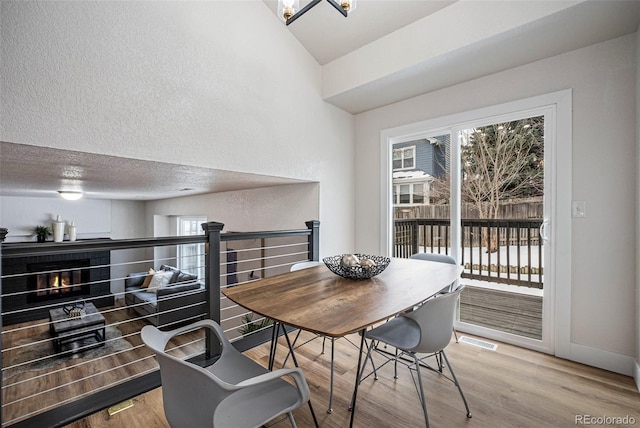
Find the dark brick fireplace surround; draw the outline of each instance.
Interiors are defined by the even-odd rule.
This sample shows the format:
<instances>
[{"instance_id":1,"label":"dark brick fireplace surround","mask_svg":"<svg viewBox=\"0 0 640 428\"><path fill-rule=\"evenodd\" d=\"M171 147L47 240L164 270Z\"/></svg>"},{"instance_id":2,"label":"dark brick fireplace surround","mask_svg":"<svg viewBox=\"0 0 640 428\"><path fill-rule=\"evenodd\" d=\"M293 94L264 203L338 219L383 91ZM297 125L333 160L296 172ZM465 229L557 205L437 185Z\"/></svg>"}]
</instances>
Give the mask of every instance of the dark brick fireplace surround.
<instances>
[{"instance_id":1,"label":"dark brick fireplace surround","mask_svg":"<svg viewBox=\"0 0 640 428\"><path fill-rule=\"evenodd\" d=\"M47 318L49 309L60 306L68 302L80 299L90 301L97 307L109 306L114 304L114 297L110 292L110 251L94 251L63 254L44 254L35 256L3 258L2 263L2 325L8 325L28 321ZM19 275L21 274L45 271L53 272L70 270L81 269L82 286L70 287L68 291L62 291L43 297L41 293L36 292L37 285L36 274L30 275ZM33 243L33 245L45 246L49 243ZM3 247L9 247L12 243L2 243Z\"/></svg>"}]
</instances>

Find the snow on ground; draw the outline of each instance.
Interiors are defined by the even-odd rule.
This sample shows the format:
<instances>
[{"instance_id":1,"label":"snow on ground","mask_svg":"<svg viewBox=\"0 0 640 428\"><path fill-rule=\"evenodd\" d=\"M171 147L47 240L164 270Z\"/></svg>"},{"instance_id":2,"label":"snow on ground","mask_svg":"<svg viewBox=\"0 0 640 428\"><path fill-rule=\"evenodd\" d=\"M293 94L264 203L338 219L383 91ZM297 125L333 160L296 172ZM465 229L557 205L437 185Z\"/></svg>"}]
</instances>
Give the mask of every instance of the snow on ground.
<instances>
[{"instance_id":1,"label":"snow on ground","mask_svg":"<svg viewBox=\"0 0 640 428\"><path fill-rule=\"evenodd\" d=\"M486 252L486 248L476 247L463 249L463 260L465 265L473 263L473 265L497 265L505 267L508 265L514 267L530 267L537 270L544 268L544 259L540 257L539 246L531 246L531 263L529 263L529 247L519 247L520 253L520 263L518 263L518 246L510 246L509 248L501 246L499 252L495 252L490 254ZM462 282L467 285L530 295L542 296L543 290L538 288L506 284L494 282L488 280L480 280L463 278ZM489 275L494 277L518 279L518 273L496 272L488 272L485 267L481 272L476 267L473 271L473 274ZM422 247L420 252L438 252L437 248L432 249ZM531 274L531 281L535 283L539 282L539 275L535 274ZM529 275L525 273L520 273L520 280L529 281ZM451 254L450 249L441 248L440 253L446 253ZM471 273L470 269L465 268L464 273ZM544 246L540 249L544 252ZM507 254L509 258L507 263Z\"/></svg>"}]
</instances>

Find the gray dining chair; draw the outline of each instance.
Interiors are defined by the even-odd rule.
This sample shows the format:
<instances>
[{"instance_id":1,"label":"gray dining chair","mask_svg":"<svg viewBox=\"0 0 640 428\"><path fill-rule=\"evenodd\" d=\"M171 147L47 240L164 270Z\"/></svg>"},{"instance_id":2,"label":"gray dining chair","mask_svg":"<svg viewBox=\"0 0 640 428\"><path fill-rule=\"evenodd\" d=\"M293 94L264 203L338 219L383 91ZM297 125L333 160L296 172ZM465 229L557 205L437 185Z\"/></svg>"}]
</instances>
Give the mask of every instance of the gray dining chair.
<instances>
[{"instance_id":1,"label":"gray dining chair","mask_svg":"<svg viewBox=\"0 0 640 428\"><path fill-rule=\"evenodd\" d=\"M445 254L431 253L417 253L410 256L410 259L439 262L442 263L453 264L453 265L457 264L455 259L451 256ZM457 281L455 281L449 285L442 291L452 291L456 287ZM452 327L456 342L457 343L459 342L456 329Z\"/></svg>"},{"instance_id":2,"label":"gray dining chair","mask_svg":"<svg viewBox=\"0 0 640 428\"><path fill-rule=\"evenodd\" d=\"M140 331L144 344L154 351L160 367L164 410L170 425L175 428L188 427L259 427L276 418L288 418L292 427L296 427L292 412L309 401L310 395L309 387L301 370L297 368L282 369L271 372L239 352L230 343L217 323L211 320L203 320L173 330L164 332L151 325L146 326ZM205 368L180 358L166 349L169 341L176 336L203 328L211 330L221 345L221 355L211 366ZM285 378L294 381L289 383Z\"/></svg>"},{"instance_id":3,"label":"gray dining chair","mask_svg":"<svg viewBox=\"0 0 640 428\"><path fill-rule=\"evenodd\" d=\"M455 384L459 392L465 407L467 417L471 419L471 414L468 404L444 350L450 342L452 329L456 308L460 293L464 288L464 284L453 291L444 293L435 298L428 300L417 309L400 315L366 333L366 338L371 339L367 352L367 358L371 357L373 351L387 358L385 363L378 366L378 373L380 368L390 362L394 361L394 377L397 378L397 364L401 363L409 368L422 406L426 426L429 427L429 421L420 367L422 367L438 373ZM382 343L395 347L399 352L394 355L378 348L377 343ZM432 367L424 360L435 355L437 362L437 368ZM358 376L358 383L363 381L364 364ZM443 369L445 364L449 371L450 377L446 375ZM421 358L417 354L427 354Z\"/></svg>"}]
</instances>

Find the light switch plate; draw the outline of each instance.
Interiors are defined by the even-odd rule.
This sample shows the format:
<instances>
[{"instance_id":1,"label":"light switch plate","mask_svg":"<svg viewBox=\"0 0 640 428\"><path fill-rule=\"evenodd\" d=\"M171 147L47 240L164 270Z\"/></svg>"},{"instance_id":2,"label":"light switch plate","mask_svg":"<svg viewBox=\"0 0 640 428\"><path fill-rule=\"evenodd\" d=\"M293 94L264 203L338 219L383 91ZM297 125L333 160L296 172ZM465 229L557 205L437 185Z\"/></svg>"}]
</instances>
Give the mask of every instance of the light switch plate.
<instances>
[{"instance_id":1,"label":"light switch plate","mask_svg":"<svg viewBox=\"0 0 640 428\"><path fill-rule=\"evenodd\" d=\"M584 201L573 201L572 204L572 217L575 218L585 218L586 216L586 202Z\"/></svg>"}]
</instances>

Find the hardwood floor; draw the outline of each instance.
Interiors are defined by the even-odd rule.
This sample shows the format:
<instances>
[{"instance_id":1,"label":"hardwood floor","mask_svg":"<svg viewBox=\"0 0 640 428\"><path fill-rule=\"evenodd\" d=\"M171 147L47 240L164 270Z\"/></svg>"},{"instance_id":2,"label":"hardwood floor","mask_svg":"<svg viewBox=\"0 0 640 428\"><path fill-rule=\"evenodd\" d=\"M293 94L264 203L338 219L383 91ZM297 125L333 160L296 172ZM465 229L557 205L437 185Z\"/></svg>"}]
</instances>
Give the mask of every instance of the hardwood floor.
<instances>
[{"instance_id":1,"label":"hardwood floor","mask_svg":"<svg viewBox=\"0 0 640 428\"><path fill-rule=\"evenodd\" d=\"M577 419L587 414L593 417L631 417L640 425L640 395L632 378L501 343L495 352L453 340L446 351L468 401L473 417L467 419L461 399L454 385L435 373L429 372L423 374L427 398L431 427L575 427ZM296 354L310 386L313 405L321 427L348 427L350 414L347 408L351 396L357 361L357 349L343 339L336 342L335 369L336 373L333 408L333 414L327 414L330 354L321 354L321 340L315 340L297 350ZM424 426L424 420L409 372L405 367L399 367L399 379L393 380L393 367L388 365L379 372L379 380L368 379L360 386L355 419L355 427L409 427ZM161 390L157 389L133 399L134 406L110 417L106 410L69 425L71 428L128 427L169 427L163 414ZM294 414L299 427L313 426L308 407L304 406ZM268 344L246 352L250 357L265 365L268 357ZM285 354L281 346L277 361L282 361ZM357 343L357 335L352 340Z\"/></svg>"}]
</instances>

